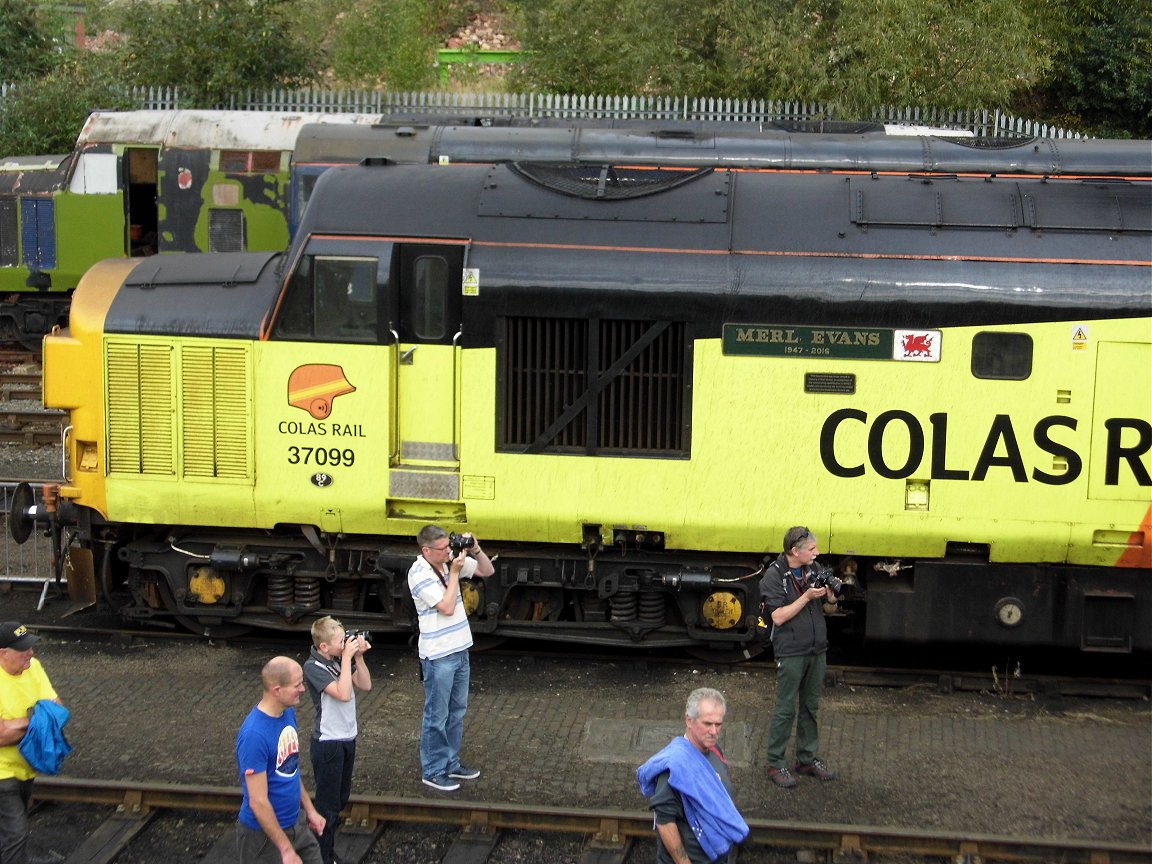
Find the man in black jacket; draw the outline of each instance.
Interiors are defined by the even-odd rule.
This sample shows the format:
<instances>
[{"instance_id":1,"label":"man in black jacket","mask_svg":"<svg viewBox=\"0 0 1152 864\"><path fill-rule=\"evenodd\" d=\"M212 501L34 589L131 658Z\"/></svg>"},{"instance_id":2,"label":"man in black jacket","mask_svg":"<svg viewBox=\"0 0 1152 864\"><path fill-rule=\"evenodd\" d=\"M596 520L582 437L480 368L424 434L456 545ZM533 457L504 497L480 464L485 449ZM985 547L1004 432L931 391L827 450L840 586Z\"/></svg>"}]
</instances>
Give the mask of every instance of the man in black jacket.
<instances>
[{"instance_id":1,"label":"man in black jacket","mask_svg":"<svg viewBox=\"0 0 1152 864\"><path fill-rule=\"evenodd\" d=\"M832 781L837 776L817 756L819 741L817 720L826 666L827 631L822 604L829 588L812 586L814 563L819 553L816 537L806 527L798 526L788 530L784 537L784 552L769 565L759 585L771 623L771 640L778 669L776 702L769 730L768 743L769 778L780 788L792 788L798 784L794 772ZM796 726L796 761L790 771L785 757L798 706L799 716Z\"/></svg>"}]
</instances>

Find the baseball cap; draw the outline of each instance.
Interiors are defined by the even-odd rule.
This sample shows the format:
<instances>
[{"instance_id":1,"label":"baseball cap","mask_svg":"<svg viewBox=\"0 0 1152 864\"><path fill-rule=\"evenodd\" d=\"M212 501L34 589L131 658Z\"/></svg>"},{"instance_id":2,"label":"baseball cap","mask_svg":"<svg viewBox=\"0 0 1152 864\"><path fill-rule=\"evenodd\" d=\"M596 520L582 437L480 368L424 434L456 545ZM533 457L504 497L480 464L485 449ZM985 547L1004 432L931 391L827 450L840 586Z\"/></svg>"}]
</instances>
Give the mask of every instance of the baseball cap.
<instances>
[{"instance_id":1,"label":"baseball cap","mask_svg":"<svg viewBox=\"0 0 1152 864\"><path fill-rule=\"evenodd\" d=\"M0 648L8 648L19 651L24 651L30 649L39 641L40 637L29 632L27 627L16 621L7 621L0 624Z\"/></svg>"}]
</instances>

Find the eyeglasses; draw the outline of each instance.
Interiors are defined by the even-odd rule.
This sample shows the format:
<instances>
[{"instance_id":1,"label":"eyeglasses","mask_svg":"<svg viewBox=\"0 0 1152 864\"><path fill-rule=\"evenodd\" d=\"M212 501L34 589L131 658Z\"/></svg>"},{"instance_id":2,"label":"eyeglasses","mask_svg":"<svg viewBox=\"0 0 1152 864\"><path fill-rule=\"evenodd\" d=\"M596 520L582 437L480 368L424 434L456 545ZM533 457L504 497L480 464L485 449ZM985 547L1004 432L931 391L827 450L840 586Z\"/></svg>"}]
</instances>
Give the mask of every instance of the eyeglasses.
<instances>
[{"instance_id":1,"label":"eyeglasses","mask_svg":"<svg viewBox=\"0 0 1152 864\"><path fill-rule=\"evenodd\" d=\"M449 549L450 545L447 541L444 545L440 546L436 546L428 547L434 551L445 551Z\"/></svg>"}]
</instances>

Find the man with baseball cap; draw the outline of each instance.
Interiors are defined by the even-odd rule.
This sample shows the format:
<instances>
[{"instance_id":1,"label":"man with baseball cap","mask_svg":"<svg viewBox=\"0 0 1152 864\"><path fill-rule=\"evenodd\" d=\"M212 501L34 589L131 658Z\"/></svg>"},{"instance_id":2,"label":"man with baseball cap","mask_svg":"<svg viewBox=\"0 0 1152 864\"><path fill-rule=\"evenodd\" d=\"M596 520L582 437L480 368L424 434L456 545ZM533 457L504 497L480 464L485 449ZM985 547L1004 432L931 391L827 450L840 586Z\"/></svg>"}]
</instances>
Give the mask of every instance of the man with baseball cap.
<instances>
[{"instance_id":1,"label":"man with baseball cap","mask_svg":"<svg viewBox=\"0 0 1152 864\"><path fill-rule=\"evenodd\" d=\"M27 816L35 771L19 752L19 745L28 728L31 709L42 699L60 701L40 663L33 655L40 637L31 633L19 621L0 622L0 864L27 864L29 828Z\"/></svg>"}]
</instances>

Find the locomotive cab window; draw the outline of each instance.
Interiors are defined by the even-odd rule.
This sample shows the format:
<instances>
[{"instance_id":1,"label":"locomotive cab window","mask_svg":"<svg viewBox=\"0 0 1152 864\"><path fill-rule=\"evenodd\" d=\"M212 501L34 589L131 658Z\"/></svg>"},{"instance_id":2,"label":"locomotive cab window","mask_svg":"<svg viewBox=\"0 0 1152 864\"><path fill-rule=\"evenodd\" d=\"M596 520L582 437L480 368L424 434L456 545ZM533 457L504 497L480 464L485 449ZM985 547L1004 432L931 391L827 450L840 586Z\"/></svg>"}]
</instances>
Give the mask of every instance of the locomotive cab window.
<instances>
[{"instance_id":1,"label":"locomotive cab window","mask_svg":"<svg viewBox=\"0 0 1152 864\"><path fill-rule=\"evenodd\" d=\"M972 345L971 370L974 377L984 379L1015 380L1025 380L1030 377L1033 357L1033 343L1030 335L1023 333L981 332L974 335Z\"/></svg>"},{"instance_id":2,"label":"locomotive cab window","mask_svg":"<svg viewBox=\"0 0 1152 864\"><path fill-rule=\"evenodd\" d=\"M276 338L374 344L378 342L378 274L380 261L376 258L330 255L306 255L291 278L274 331Z\"/></svg>"}]
</instances>

